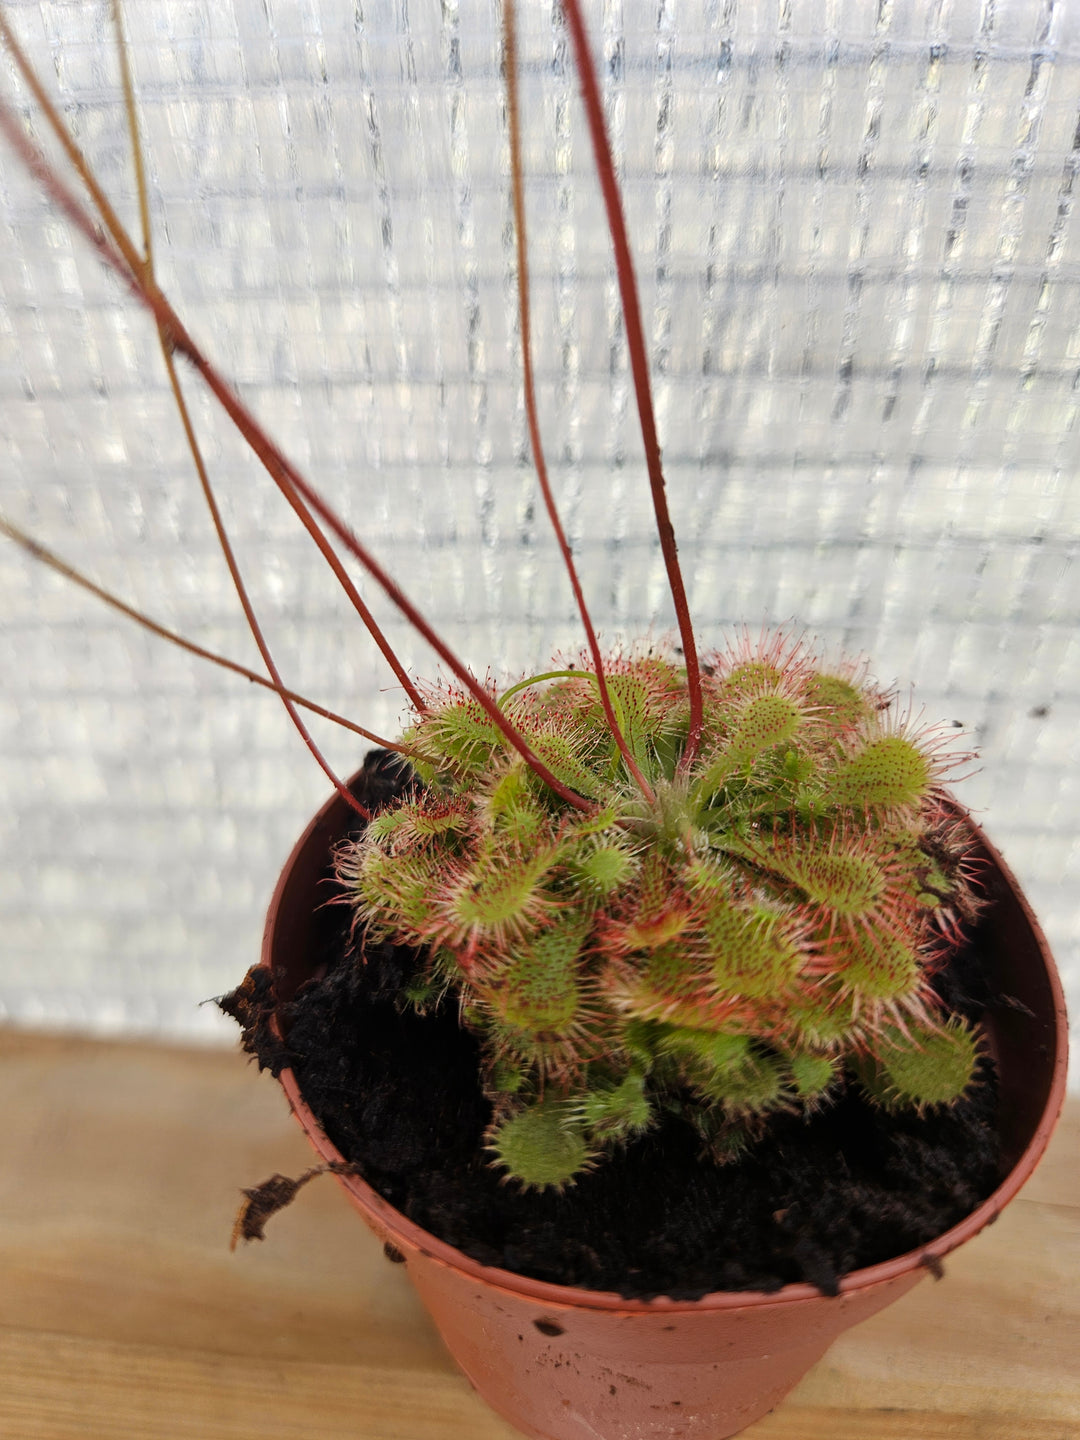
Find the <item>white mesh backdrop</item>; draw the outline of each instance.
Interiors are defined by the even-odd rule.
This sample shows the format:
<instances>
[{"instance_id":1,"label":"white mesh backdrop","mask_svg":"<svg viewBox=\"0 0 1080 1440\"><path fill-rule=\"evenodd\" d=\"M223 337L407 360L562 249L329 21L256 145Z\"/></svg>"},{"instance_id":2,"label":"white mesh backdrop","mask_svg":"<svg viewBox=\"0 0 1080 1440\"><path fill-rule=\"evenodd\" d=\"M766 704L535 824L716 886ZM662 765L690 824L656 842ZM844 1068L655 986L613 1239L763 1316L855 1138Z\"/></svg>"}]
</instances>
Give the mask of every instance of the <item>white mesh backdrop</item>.
<instances>
[{"instance_id":1,"label":"white mesh backdrop","mask_svg":"<svg viewBox=\"0 0 1080 1440\"><path fill-rule=\"evenodd\" d=\"M1044 922L1080 1014L1080 772L1075 761L1080 705L1078 422L1080 418L1080 6L1045 0L701 0L610 0L590 13L639 272L674 517L701 643L715 646L740 623L794 622L914 694L929 717L962 722L982 750L981 770L960 791L1007 854ZM342 509L472 667L518 675L581 643L579 627L538 501L521 405L497 12L472 0L145 0L127 5L163 287L275 435ZM164 647L0 541L0 1019L172 1036L230 1036L204 999L230 987L256 957L263 909L289 845L328 788L274 699ZM150 327L4 149L0 151L0 509L166 624L251 663L254 656L209 527ZM603 636L663 635L674 621L652 528L610 255L565 32L553 0L520 0L531 249L543 426L558 491ZM296 687L382 731L396 726L403 701L272 486L194 380L188 389L236 542L285 673ZM138 222L107 4L12 0L4 7L129 223ZM434 658L365 586L410 669L432 677ZM45 131L5 55L0 80L39 138ZM346 771L361 757L351 737L320 727L332 759Z\"/></svg>"}]
</instances>

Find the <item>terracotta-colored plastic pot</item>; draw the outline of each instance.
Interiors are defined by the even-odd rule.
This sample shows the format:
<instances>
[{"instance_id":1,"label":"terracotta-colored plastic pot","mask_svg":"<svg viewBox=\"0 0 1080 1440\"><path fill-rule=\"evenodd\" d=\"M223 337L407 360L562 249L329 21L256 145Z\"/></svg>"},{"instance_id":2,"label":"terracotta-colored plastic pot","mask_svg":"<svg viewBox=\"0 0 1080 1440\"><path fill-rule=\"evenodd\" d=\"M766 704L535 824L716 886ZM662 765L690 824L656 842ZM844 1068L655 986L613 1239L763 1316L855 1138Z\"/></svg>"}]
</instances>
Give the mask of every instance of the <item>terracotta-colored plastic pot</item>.
<instances>
[{"instance_id":1,"label":"terracotta-colored plastic pot","mask_svg":"<svg viewBox=\"0 0 1080 1440\"><path fill-rule=\"evenodd\" d=\"M357 1177L339 1181L374 1232L404 1257L408 1272L456 1361L484 1399L521 1432L552 1440L725 1440L774 1408L841 1332L908 1292L929 1267L991 1222L1022 1187L1045 1150L1062 1104L1065 1086L1067 1034L1062 990L1042 932L1003 860L973 824L986 866L983 877L992 898L991 989L1004 997L985 1020L1000 1079L1000 1118L1005 1174L997 1190L967 1218L921 1249L847 1275L836 1298L825 1297L809 1284L794 1284L772 1294L717 1292L696 1302L627 1300L620 1296L543 1283L478 1263L413 1224ZM273 895L264 936L263 963L271 968L277 997L286 1000L313 971L315 913L326 893L320 886L332 845L349 827L345 803L335 795L316 816L293 851ZM317 1152L329 1162L342 1159L303 1100L294 1076L288 1069L280 1077L294 1113Z\"/></svg>"}]
</instances>

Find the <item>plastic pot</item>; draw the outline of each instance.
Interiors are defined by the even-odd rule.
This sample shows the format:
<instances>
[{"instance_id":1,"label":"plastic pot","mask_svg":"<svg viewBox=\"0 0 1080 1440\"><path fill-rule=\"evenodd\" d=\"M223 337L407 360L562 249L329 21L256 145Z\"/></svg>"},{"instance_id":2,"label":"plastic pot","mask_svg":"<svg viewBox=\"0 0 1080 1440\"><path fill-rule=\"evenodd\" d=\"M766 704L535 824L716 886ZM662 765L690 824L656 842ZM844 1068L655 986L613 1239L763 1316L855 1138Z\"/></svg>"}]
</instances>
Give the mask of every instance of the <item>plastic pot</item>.
<instances>
[{"instance_id":1,"label":"plastic pot","mask_svg":"<svg viewBox=\"0 0 1080 1440\"><path fill-rule=\"evenodd\" d=\"M1067 1035L1063 994L1044 936L1008 868L977 826L970 822L983 856L983 881L993 904L989 957L991 991L1001 997L984 1019L999 1074L1003 1177L997 1190L967 1218L920 1249L845 1276L838 1297L826 1297L809 1284L790 1285L773 1294L717 1292L695 1301L639 1300L539 1282L478 1263L412 1223L357 1177L339 1181L374 1233L404 1258L410 1276L456 1362L490 1406L525 1434L551 1440L721 1440L734 1435L772 1409L844 1330L902 1296L925 1276L928 1268L994 1220L1027 1180L1048 1144L1065 1091ZM318 908L325 898L324 878L331 848L351 824L346 805L335 795L312 821L289 858L274 893L265 928L262 962L271 969L276 997L287 1000L313 972ZM307 1106L291 1070L280 1075L293 1112L318 1154L329 1162L342 1159Z\"/></svg>"}]
</instances>

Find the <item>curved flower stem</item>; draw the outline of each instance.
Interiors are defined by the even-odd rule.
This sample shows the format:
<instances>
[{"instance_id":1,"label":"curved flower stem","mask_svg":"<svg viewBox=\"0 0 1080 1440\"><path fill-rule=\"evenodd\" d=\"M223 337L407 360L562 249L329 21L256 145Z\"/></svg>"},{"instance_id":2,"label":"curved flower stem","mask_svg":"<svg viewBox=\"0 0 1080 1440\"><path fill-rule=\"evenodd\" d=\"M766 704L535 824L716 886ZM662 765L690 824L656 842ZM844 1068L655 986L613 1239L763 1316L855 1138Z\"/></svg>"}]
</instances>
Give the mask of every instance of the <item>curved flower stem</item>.
<instances>
[{"instance_id":1,"label":"curved flower stem","mask_svg":"<svg viewBox=\"0 0 1080 1440\"><path fill-rule=\"evenodd\" d=\"M156 636L197 657L238 675L268 691L281 694L279 688L262 674L204 647L165 627L92 580L0 514L0 532L33 558ZM423 760L427 757L417 750L389 740L291 690L283 693L297 705L360 736L381 747Z\"/></svg>"},{"instance_id":2,"label":"curved flower stem","mask_svg":"<svg viewBox=\"0 0 1080 1440\"><path fill-rule=\"evenodd\" d=\"M339 794L353 810L366 820L371 820L371 813L352 793L330 764L287 693L279 670L265 637L240 571L220 510L179 379L172 350L159 320L157 330L172 393L221 551L250 631L275 689L304 744ZM112 16L122 75L127 120L135 170L143 237L145 279L150 284L155 284L152 241L147 187L129 64L118 0L112 0Z\"/></svg>"},{"instance_id":3,"label":"curved flower stem","mask_svg":"<svg viewBox=\"0 0 1080 1440\"><path fill-rule=\"evenodd\" d=\"M697 755L703 720L703 699L699 659L667 501L660 449L656 428L638 291L617 178L605 123L596 72L578 0L562 0L572 38L588 123L612 241L629 353L657 528L684 652L690 708L688 739L679 767L688 771Z\"/></svg>"},{"instance_id":4,"label":"curved flower stem","mask_svg":"<svg viewBox=\"0 0 1080 1440\"><path fill-rule=\"evenodd\" d=\"M0 10L0 38L10 50L20 72L72 166L86 188L117 251L131 273L127 280L157 288L152 278L143 273L152 260L149 213L142 156L135 127L132 135L146 254L145 260L139 253L3 15ZM319 550L418 713L426 713L427 706L326 537L296 494L283 487L279 487ZM2 113L9 108L0 101L0 127L50 195L81 229L85 229L63 196L61 183L42 156L31 159L34 150L20 130L12 131L14 116ZM125 46L120 45L121 69L129 127L138 125ZM115 252L110 257L99 234L90 237L108 263L122 274ZM118 15L117 0L114 0L114 18Z\"/></svg>"},{"instance_id":5,"label":"curved flower stem","mask_svg":"<svg viewBox=\"0 0 1080 1440\"><path fill-rule=\"evenodd\" d=\"M120 69L126 117L135 173L145 265L150 276L154 272L153 237L149 206L149 196L140 131L138 111L135 98L129 51L124 28L121 0L111 0L111 17ZM79 170L88 186L93 183L93 194L100 209L99 192L105 198L80 152L79 157Z\"/></svg>"},{"instance_id":6,"label":"curved flower stem","mask_svg":"<svg viewBox=\"0 0 1080 1440\"><path fill-rule=\"evenodd\" d=\"M576 669L562 669L542 673L528 677L516 683L498 696L497 703L501 709L515 695L535 685L555 679L568 678L576 679L581 678L595 681L596 677L592 672Z\"/></svg>"},{"instance_id":7,"label":"curved flower stem","mask_svg":"<svg viewBox=\"0 0 1080 1440\"><path fill-rule=\"evenodd\" d=\"M348 805L368 821L372 818L369 810L353 796L345 783L331 766L289 697L258 620L229 539L194 429L177 373L173 353L159 328L159 337L172 391L218 541L249 628L272 682L301 738L317 763Z\"/></svg>"},{"instance_id":8,"label":"curved flower stem","mask_svg":"<svg viewBox=\"0 0 1080 1440\"><path fill-rule=\"evenodd\" d=\"M585 631L594 666L600 701L611 734L629 771L649 803L655 803L655 793L639 767L615 715L596 633L588 610L577 570L552 491L539 426L532 355L528 257L517 67L516 25L514 0L503 0L503 29L506 85L509 125L517 268L517 280L525 404L534 462L544 502L569 579Z\"/></svg>"},{"instance_id":9,"label":"curved flower stem","mask_svg":"<svg viewBox=\"0 0 1080 1440\"><path fill-rule=\"evenodd\" d=\"M371 552L285 456L211 362L197 346L163 292L145 277L140 261L134 271L37 148L26 137L9 105L0 99L0 128L16 153L62 211L96 249L103 260L125 283L134 297L161 324L167 344L184 355L201 376L261 463L286 495L294 491L352 553L447 666L539 778L572 807L590 813L593 805L558 779L501 712L490 695L447 646Z\"/></svg>"}]
</instances>

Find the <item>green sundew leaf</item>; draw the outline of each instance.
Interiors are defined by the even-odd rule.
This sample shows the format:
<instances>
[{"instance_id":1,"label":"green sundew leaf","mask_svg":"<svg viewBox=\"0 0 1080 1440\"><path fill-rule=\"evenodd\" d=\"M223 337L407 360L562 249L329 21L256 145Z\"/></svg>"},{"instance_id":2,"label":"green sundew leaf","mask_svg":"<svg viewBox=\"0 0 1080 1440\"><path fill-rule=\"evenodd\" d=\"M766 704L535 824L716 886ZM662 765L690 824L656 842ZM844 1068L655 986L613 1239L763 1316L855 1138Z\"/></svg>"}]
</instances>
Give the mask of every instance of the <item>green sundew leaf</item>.
<instances>
[{"instance_id":1,"label":"green sundew leaf","mask_svg":"<svg viewBox=\"0 0 1080 1440\"><path fill-rule=\"evenodd\" d=\"M727 1115L743 1117L765 1114L783 1104L785 1098L784 1069L782 1062L774 1055L752 1050L742 1065L722 1072L716 1072L705 1081L694 1077L694 1084L707 1099L722 1106Z\"/></svg>"},{"instance_id":2,"label":"green sundew leaf","mask_svg":"<svg viewBox=\"0 0 1080 1440\"><path fill-rule=\"evenodd\" d=\"M866 999L881 1001L900 1000L913 994L920 984L920 969L918 957L913 949L895 936L879 930L856 932L833 942L829 950L836 954L839 973L844 983Z\"/></svg>"},{"instance_id":3,"label":"green sundew leaf","mask_svg":"<svg viewBox=\"0 0 1080 1440\"><path fill-rule=\"evenodd\" d=\"M528 743L541 760L562 783L588 799L602 799L607 789L604 782L584 761L566 736L556 733L547 733L530 730L527 734Z\"/></svg>"},{"instance_id":4,"label":"green sundew leaf","mask_svg":"<svg viewBox=\"0 0 1080 1440\"><path fill-rule=\"evenodd\" d=\"M523 807L507 813L504 833L512 845L520 849L545 845L551 840L551 829L549 820L546 814L534 808Z\"/></svg>"},{"instance_id":5,"label":"green sundew leaf","mask_svg":"<svg viewBox=\"0 0 1080 1440\"><path fill-rule=\"evenodd\" d=\"M873 912L886 887L885 876L872 858L853 854L832 853L801 856L791 868L791 877L810 898L827 906L838 914L855 917L864 916Z\"/></svg>"},{"instance_id":6,"label":"green sundew leaf","mask_svg":"<svg viewBox=\"0 0 1080 1440\"><path fill-rule=\"evenodd\" d=\"M661 774L669 781L673 780L677 771L679 762L685 748L688 729L688 715L685 721L673 724L656 738L654 742L655 761Z\"/></svg>"},{"instance_id":7,"label":"green sundew leaf","mask_svg":"<svg viewBox=\"0 0 1080 1440\"><path fill-rule=\"evenodd\" d=\"M722 862L719 863L713 859L696 856L687 864L685 872L686 886L691 895L710 901L715 898L733 901L735 896L733 867Z\"/></svg>"},{"instance_id":8,"label":"green sundew leaf","mask_svg":"<svg viewBox=\"0 0 1080 1440\"><path fill-rule=\"evenodd\" d=\"M472 1002L462 1006L461 1015L462 1027L477 1034L486 1034L491 1028L492 1018L486 1007L482 1003Z\"/></svg>"},{"instance_id":9,"label":"green sundew leaf","mask_svg":"<svg viewBox=\"0 0 1080 1440\"><path fill-rule=\"evenodd\" d=\"M842 1043L848 1038L855 1026L853 996L840 991L822 988L816 1001L806 999L790 1003L787 1008L787 1018L800 1034L805 1043L812 1046L828 1046Z\"/></svg>"},{"instance_id":10,"label":"green sundew leaf","mask_svg":"<svg viewBox=\"0 0 1080 1440\"><path fill-rule=\"evenodd\" d=\"M529 855L494 848L473 866L470 881L454 898L451 908L453 916L460 925L494 933L527 925L544 906L540 882L552 863L550 854L543 850Z\"/></svg>"},{"instance_id":11,"label":"green sundew leaf","mask_svg":"<svg viewBox=\"0 0 1080 1440\"><path fill-rule=\"evenodd\" d=\"M588 837L598 836L612 830L618 830L619 813L612 805L588 815L579 814L571 818L568 828L571 844Z\"/></svg>"},{"instance_id":12,"label":"green sundew leaf","mask_svg":"<svg viewBox=\"0 0 1080 1440\"><path fill-rule=\"evenodd\" d=\"M805 692L805 698L808 704L817 708L819 718L836 731L853 729L872 715L872 708L865 694L848 679L825 673L818 673L810 679Z\"/></svg>"},{"instance_id":13,"label":"green sundew leaf","mask_svg":"<svg viewBox=\"0 0 1080 1440\"><path fill-rule=\"evenodd\" d=\"M436 710L415 728L421 748L426 754L442 756L446 768L477 771L488 764L493 754L506 748L503 735L476 701L460 701Z\"/></svg>"},{"instance_id":14,"label":"green sundew leaf","mask_svg":"<svg viewBox=\"0 0 1080 1440\"><path fill-rule=\"evenodd\" d=\"M497 1163L526 1188L562 1188L587 1166L589 1154L581 1124L569 1117L568 1107L561 1102L543 1101L524 1109L498 1125L490 1137L489 1144Z\"/></svg>"},{"instance_id":15,"label":"green sundew leaf","mask_svg":"<svg viewBox=\"0 0 1080 1440\"><path fill-rule=\"evenodd\" d=\"M430 842L443 842L442 848L453 848L452 836L466 836L471 828L469 816L461 809L440 800L437 793L433 792L422 799L402 802L378 815L368 826L365 835L365 843L389 841L391 851L396 854L426 848Z\"/></svg>"},{"instance_id":16,"label":"green sundew leaf","mask_svg":"<svg viewBox=\"0 0 1080 1440\"><path fill-rule=\"evenodd\" d=\"M627 949L654 953L660 950L669 948L682 937L691 925L692 916L685 904L660 905L650 908L644 895L635 918L619 926L620 941Z\"/></svg>"},{"instance_id":17,"label":"green sundew leaf","mask_svg":"<svg viewBox=\"0 0 1080 1440\"><path fill-rule=\"evenodd\" d=\"M428 810L417 806L413 821L415 833L419 836L433 839L453 834L467 834L470 828L468 818L462 811L448 810Z\"/></svg>"},{"instance_id":18,"label":"green sundew leaf","mask_svg":"<svg viewBox=\"0 0 1080 1440\"><path fill-rule=\"evenodd\" d=\"M449 946L441 945L433 951L430 961L432 974L443 981L447 985L455 983L461 978L461 971L458 957Z\"/></svg>"},{"instance_id":19,"label":"green sundew leaf","mask_svg":"<svg viewBox=\"0 0 1080 1440\"><path fill-rule=\"evenodd\" d=\"M871 741L860 751L841 764L825 784L826 796L830 803L865 810L886 809L914 804L927 795L932 777L932 764L913 741L894 735Z\"/></svg>"},{"instance_id":20,"label":"green sundew leaf","mask_svg":"<svg viewBox=\"0 0 1080 1440\"><path fill-rule=\"evenodd\" d=\"M429 958L426 973L422 974L401 989L401 998L421 1013L438 1005L461 979L461 972L456 955L447 947L438 947Z\"/></svg>"},{"instance_id":21,"label":"green sundew leaf","mask_svg":"<svg viewBox=\"0 0 1080 1440\"><path fill-rule=\"evenodd\" d=\"M708 1147L708 1152L714 1164L721 1165L737 1164L750 1154L753 1147L753 1137L749 1128L744 1124L721 1118L718 1111L703 1112L698 1108L694 1116L695 1127ZM706 1118L711 1115L717 1117L711 1125Z\"/></svg>"},{"instance_id":22,"label":"green sundew leaf","mask_svg":"<svg viewBox=\"0 0 1080 1440\"><path fill-rule=\"evenodd\" d=\"M641 935L640 941L633 942L635 947L650 948L651 942L658 944L671 937L666 932L669 917L673 917L675 926L671 933L679 933L689 915L689 910L676 882L676 874L668 857L655 846L644 850L637 878L633 923L625 929Z\"/></svg>"},{"instance_id":23,"label":"green sundew leaf","mask_svg":"<svg viewBox=\"0 0 1080 1440\"><path fill-rule=\"evenodd\" d=\"M736 834L728 834L716 841L722 848L789 880L810 900L826 906L838 915L856 918L872 915L886 888L886 876L880 864L872 855L823 846L808 840L799 846L776 848L753 844Z\"/></svg>"},{"instance_id":24,"label":"green sundew leaf","mask_svg":"<svg viewBox=\"0 0 1080 1440\"><path fill-rule=\"evenodd\" d=\"M781 695L764 695L750 701L743 712L728 743L729 751L743 764L750 763L764 751L793 739L804 719L800 708L793 700Z\"/></svg>"},{"instance_id":25,"label":"green sundew leaf","mask_svg":"<svg viewBox=\"0 0 1080 1440\"><path fill-rule=\"evenodd\" d=\"M398 808L385 810L373 818L368 824L365 831L366 838L372 841L385 839L390 836L411 818L410 813L413 807L409 806L403 806Z\"/></svg>"},{"instance_id":26,"label":"green sundew leaf","mask_svg":"<svg viewBox=\"0 0 1080 1440\"><path fill-rule=\"evenodd\" d=\"M733 992L757 998L767 998L785 990L801 967L802 953L790 934L787 917L760 904L746 905L718 895L710 899L702 924L714 982L723 993Z\"/></svg>"},{"instance_id":27,"label":"green sundew leaf","mask_svg":"<svg viewBox=\"0 0 1080 1440\"><path fill-rule=\"evenodd\" d=\"M807 811L807 802L813 803L817 796L816 779L819 763L811 753L775 747L757 758L751 771L746 774L745 783L736 795L729 797L726 808L732 823L741 826L770 825L778 819L785 825L793 814L800 813L804 820L812 820L813 810Z\"/></svg>"},{"instance_id":28,"label":"green sundew leaf","mask_svg":"<svg viewBox=\"0 0 1080 1440\"><path fill-rule=\"evenodd\" d=\"M784 674L781 669L763 660L749 660L733 667L721 684L719 693L722 700L737 700L759 696L776 690L784 682Z\"/></svg>"},{"instance_id":29,"label":"green sundew leaf","mask_svg":"<svg viewBox=\"0 0 1080 1440\"><path fill-rule=\"evenodd\" d=\"M814 781L819 764L810 753L796 749L778 750L784 742L782 737L771 745L766 745L752 753L738 748L734 739L710 760L709 764L695 782L693 794L697 804L705 807L721 802L720 810L711 815L706 811L703 820L726 823L736 815L757 816L785 815L791 811L800 792ZM780 697L764 697L769 700Z\"/></svg>"},{"instance_id":30,"label":"green sundew leaf","mask_svg":"<svg viewBox=\"0 0 1080 1440\"><path fill-rule=\"evenodd\" d=\"M812 781L817 771L817 764L811 755L794 750L787 750L784 756L782 768L783 778L793 787L802 787Z\"/></svg>"},{"instance_id":31,"label":"green sundew leaf","mask_svg":"<svg viewBox=\"0 0 1080 1440\"><path fill-rule=\"evenodd\" d=\"M598 744L606 738L606 729L597 702L598 689L596 677L592 672L570 670L564 679L549 685L542 691L529 697L529 712L546 723L550 720L568 722L573 732L593 735Z\"/></svg>"},{"instance_id":32,"label":"green sundew leaf","mask_svg":"<svg viewBox=\"0 0 1080 1440\"><path fill-rule=\"evenodd\" d=\"M520 854L539 847L550 837L550 823L548 814L537 804L533 796L522 802L516 802L505 807L496 817L496 829L499 846Z\"/></svg>"},{"instance_id":33,"label":"green sundew leaf","mask_svg":"<svg viewBox=\"0 0 1080 1440\"><path fill-rule=\"evenodd\" d=\"M874 1055L856 1065L859 1081L875 1101L889 1109L918 1108L954 1103L963 1095L973 1079L979 1056L978 1036L961 1017L952 1016L939 1029L912 1026L910 1040L893 1028L875 1038Z\"/></svg>"},{"instance_id":34,"label":"green sundew leaf","mask_svg":"<svg viewBox=\"0 0 1080 1440\"><path fill-rule=\"evenodd\" d=\"M633 1063L644 1072L648 1072L654 1064L658 1054L662 1036L667 1028L657 1022L635 1018L627 1021L622 1034L622 1047L630 1057Z\"/></svg>"},{"instance_id":35,"label":"green sundew leaf","mask_svg":"<svg viewBox=\"0 0 1080 1440\"><path fill-rule=\"evenodd\" d=\"M417 978L403 987L400 993L403 1000L422 1014L431 1003L443 995L447 989L445 977L436 974L429 974Z\"/></svg>"},{"instance_id":36,"label":"green sundew leaf","mask_svg":"<svg viewBox=\"0 0 1080 1440\"><path fill-rule=\"evenodd\" d=\"M608 1142L626 1139L647 1129L652 1121L652 1108L645 1089L645 1075L639 1071L631 1071L617 1086L588 1089L579 1102L579 1113L592 1139Z\"/></svg>"},{"instance_id":37,"label":"green sundew leaf","mask_svg":"<svg viewBox=\"0 0 1080 1440\"><path fill-rule=\"evenodd\" d=\"M677 939L653 949L644 969L632 983L624 1002L629 1012L638 1020L663 1016L665 1020L691 1026L700 1018L703 991L708 992L708 975L688 962L685 946Z\"/></svg>"},{"instance_id":38,"label":"green sundew leaf","mask_svg":"<svg viewBox=\"0 0 1080 1440\"><path fill-rule=\"evenodd\" d=\"M714 757L694 783L693 796L695 803L700 806L707 806L729 783L739 772L740 768L738 758L726 748L722 753Z\"/></svg>"},{"instance_id":39,"label":"green sundew leaf","mask_svg":"<svg viewBox=\"0 0 1080 1440\"><path fill-rule=\"evenodd\" d=\"M686 704L686 666L671 661L659 655L650 655L633 663L635 672L647 681L655 697L668 709Z\"/></svg>"},{"instance_id":40,"label":"green sundew leaf","mask_svg":"<svg viewBox=\"0 0 1080 1440\"><path fill-rule=\"evenodd\" d=\"M751 1041L746 1035L712 1030L671 1026L664 1029L659 1038L658 1047L662 1053L676 1059L696 1082L709 1082L731 1074L748 1064L752 1055Z\"/></svg>"},{"instance_id":41,"label":"green sundew leaf","mask_svg":"<svg viewBox=\"0 0 1080 1440\"><path fill-rule=\"evenodd\" d=\"M691 973L683 947L676 942L669 945L660 945L649 957L648 964L645 968L645 984L656 994L673 999L684 999L696 983L696 977Z\"/></svg>"},{"instance_id":42,"label":"green sundew leaf","mask_svg":"<svg viewBox=\"0 0 1080 1440\"><path fill-rule=\"evenodd\" d=\"M651 714L649 691L632 675L607 675L608 692L615 715L631 753L641 769L648 775L653 763L650 740L663 732L664 716Z\"/></svg>"},{"instance_id":43,"label":"green sundew leaf","mask_svg":"<svg viewBox=\"0 0 1080 1440\"><path fill-rule=\"evenodd\" d=\"M530 781L530 773L522 760L513 763L499 779L491 791L489 805L492 814L497 817L521 805L535 803Z\"/></svg>"},{"instance_id":44,"label":"green sundew leaf","mask_svg":"<svg viewBox=\"0 0 1080 1440\"><path fill-rule=\"evenodd\" d=\"M635 865L631 856L619 845L597 845L579 853L572 852L567 858L567 863L575 874L579 883L587 893L601 899L611 895L634 873Z\"/></svg>"},{"instance_id":45,"label":"green sundew leaf","mask_svg":"<svg viewBox=\"0 0 1080 1440\"><path fill-rule=\"evenodd\" d=\"M365 852L356 883L365 917L379 929L406 943L425 939L435 911L434 897L441 877L434 862L429 857L420 855L388 856L375 848Z\"/></svg>"},{"instance_id":46,"label":"green sundew leaf","mask_svg":"<svg viewBox=\"0 0 1080 1440\"><path fill-rule=\"evenodd\" d=\"M496 1063L491 1074L490 1088L495 1094L508 1096L518 1093L524 1085L527 1077L525 1068L511 1059L503 1058Z\"/></svg>"},{"instance_id":47,"label":"green sundew leaf","mask_svg":"<svg viewBox=\"0 0 1080 1440\"><path fill-rule=\"evenodd\" d=\"M579 919L567 921L561 916L558 922L516 947L517 952L500 976L500 1011L506 1024L526 1031L560 1033L573 1023L580 1007L581 989L577 968L588 926Z\"/></svg>"},{"instance_id":48,"label":"green sundew leaf","mask_svg":"<svg viewBox=\"0 0 1080 1440\"><path fill-rule=\"evenodd\" d=\"M411 1006L421 1013L430 1002L437 994L441 988L437 982L429 979L406 985L401 992L402 997Z\"/></svg>"},{"instance_id":49,"label":"green sundew leaf","mask_svg":"<svg viewBox=\"0 0 1080 1440\"><path fill-rule=\"evenodd\" d=\"M809 1051L800 1051L788 1055L786 1059L794 1090L801 1100L811 1100L823 1094L837 1078L840 1063L836 1057Z\"/></svg>"}]
</instances>

